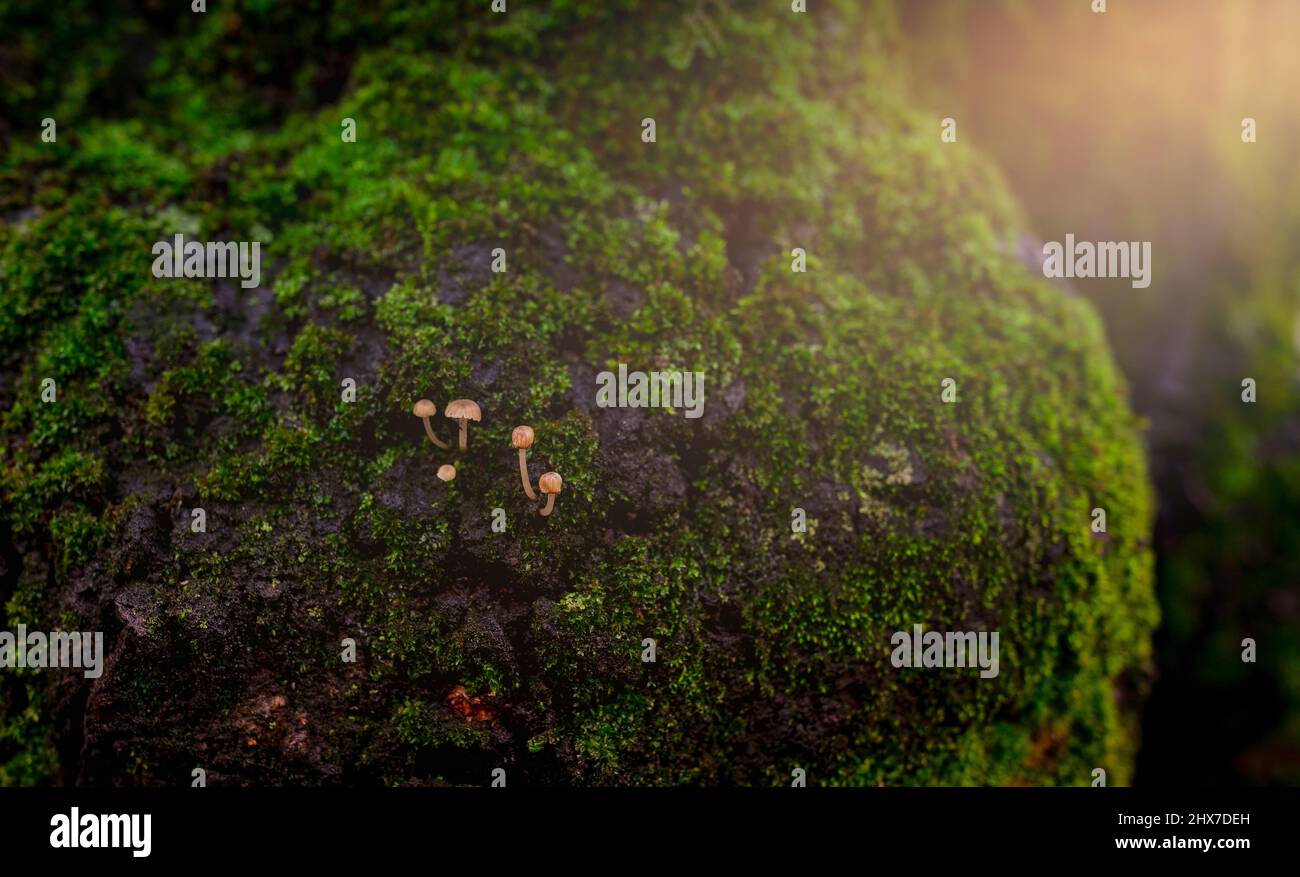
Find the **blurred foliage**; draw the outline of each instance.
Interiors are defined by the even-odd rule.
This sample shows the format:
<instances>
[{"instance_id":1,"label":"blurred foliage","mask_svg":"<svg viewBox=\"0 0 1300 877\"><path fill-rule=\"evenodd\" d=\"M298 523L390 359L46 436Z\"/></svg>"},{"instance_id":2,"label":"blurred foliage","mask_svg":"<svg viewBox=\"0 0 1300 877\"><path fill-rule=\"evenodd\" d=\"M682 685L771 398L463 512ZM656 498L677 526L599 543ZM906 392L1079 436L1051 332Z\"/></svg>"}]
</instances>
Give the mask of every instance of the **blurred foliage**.
<instances>
[{"instance_id":1,"label":"blurred foliage","mask_svg":"<svg viewBox=\"0 0 1300 877\"><path fill-rule=\"evenodd\" d=\"M1162 675L1147 711L1138 782L1300 783L1300 372L1297 368L1300 286L1300 116L1294 111L1300 94L1300 5L1288 0L1147 0L1141 3L1112 2L1104 15L1091 12L1089 3L1018 0L927 0L902 4L907 55L924 101L936 116L957 118L961 141L997 158L1041 239L1152 240L1154 277L1150 289L1132 289L1127 281L1076 281L1076 289L1098 304L1141 413L1150 418L1151 465L1161 497L1157 534L1159 588L1164 624L1157 640ZM1258 404L1243 404L1241 382L1250 376L1258 383ZM1242 664L1241 639L1258 642L1258 664ZM1249 116L1257 123L1257 143L1242 142L1242 121Z\"/></svg>"}]
</instances>

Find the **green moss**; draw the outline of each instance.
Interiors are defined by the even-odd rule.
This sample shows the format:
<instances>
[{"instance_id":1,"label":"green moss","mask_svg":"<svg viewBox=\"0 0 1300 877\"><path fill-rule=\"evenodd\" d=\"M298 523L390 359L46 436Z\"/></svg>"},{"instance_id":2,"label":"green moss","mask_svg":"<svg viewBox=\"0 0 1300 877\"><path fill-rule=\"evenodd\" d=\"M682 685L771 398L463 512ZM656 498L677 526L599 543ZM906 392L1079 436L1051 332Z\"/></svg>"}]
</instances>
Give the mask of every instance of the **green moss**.
<instances>
[{"instance_id":1,"label":"green moss","mask_svg":"<svg viewBox=\"0 0 1300 877\"><path fill-rule=\"evenodd\" d=\"M473 749L480 748L489 741L486 730L470 726L458 721L449 722L444 714L433 705L419 701L409 700L399 706L394 721L397 733L403 742L419 746L448 746L463 749Z\"/></svg>"},{"instance_id":2,"label":"green moss","mask_svg":"<svg viewBox=\"0 0 1300 877\"><path fill-rule=\"evenodd\" d=\"M27 671L27 677L18 686L11 686L5 702L6 708L0 718L0 752L4 758L0 763L0 786L29 786L43 783L56 772L58 765L53 733L45 717L44 690L35 671ZM22 700L12 694L14 690L20 691Z\"/></svg>"}]
</instances>

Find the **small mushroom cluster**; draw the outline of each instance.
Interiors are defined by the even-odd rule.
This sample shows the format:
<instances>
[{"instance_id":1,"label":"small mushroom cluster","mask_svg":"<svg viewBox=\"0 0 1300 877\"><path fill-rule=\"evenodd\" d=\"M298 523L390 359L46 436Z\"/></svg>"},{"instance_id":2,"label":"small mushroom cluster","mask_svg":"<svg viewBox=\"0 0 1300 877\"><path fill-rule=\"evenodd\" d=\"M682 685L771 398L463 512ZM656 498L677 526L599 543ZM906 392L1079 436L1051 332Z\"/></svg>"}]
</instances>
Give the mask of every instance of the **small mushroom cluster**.
<instances>
[{"instance_id":1,"label":"small mushroom cluster","mask_svg":"<svg viewBox=\"0 0 1300 877\"><path fill-rule=\"evenodd\" d=\"M444 411L444 416L459 423L459 447L462 452L468 449L468 421L481 422L481 408L473 400L459 399L449 403ZM527 468L526 453L535 440L534 430L528 426L518 426L512 431L511 442L518 452L520 474L525 494L531 501L538 498L532 486ZM450 450L450 444L441 440L435 432L430 419L436 415L437 407L430 399L419 399L412 408L412 413L422 419L427 437L436 446L444 450ZM555 499L562 491L562 478L557 472L547 472L538 479L538 488L546 497L546 502L538 513L543 516L549 516L554 509ZM437 471L437 477L445 483L456 478L456 468L450 464L442 464Z\"/></svg>"},{"instance_id":2,"label":"small mushroom cluster","mask_svg":"<svg viewBox=\"0 0 1300 877\"><path fill-rule=\"evenodd\" d=\"M524 492L529 499L536 500L537 496L531 485L526 462L526 451L533 445L535 434L531 427L523 425L515 428L511 437L512 445L517 449L521 479ZM557 472L547 472L539 478L538 487L547 497L546 503L539 513L543 516L548 516L554 509L555 498L562 491L562 479Z\"/></svg>"},{"instance_id":3,"label":"small mushroom cluster","mask_svg":"<svg viewBox=\"0 0 1300 877\"><path fill-rule=\"evenodd\" d=\"M459 449L466 452L468 445L468 421L481 421L481 410L476 402L465 399L458 399L449 403L444 412L444 416L459 423ZM439 448L449 450L450 444L441 440L435 433L430 419L437 414L437 407L431 400L421 399L413 405L412 413L422 419L427 437ZM444 464L437 470L437 477L444 482L452 480L456 477L456 468L450 464Z\"/></svg>"}]
</instances>

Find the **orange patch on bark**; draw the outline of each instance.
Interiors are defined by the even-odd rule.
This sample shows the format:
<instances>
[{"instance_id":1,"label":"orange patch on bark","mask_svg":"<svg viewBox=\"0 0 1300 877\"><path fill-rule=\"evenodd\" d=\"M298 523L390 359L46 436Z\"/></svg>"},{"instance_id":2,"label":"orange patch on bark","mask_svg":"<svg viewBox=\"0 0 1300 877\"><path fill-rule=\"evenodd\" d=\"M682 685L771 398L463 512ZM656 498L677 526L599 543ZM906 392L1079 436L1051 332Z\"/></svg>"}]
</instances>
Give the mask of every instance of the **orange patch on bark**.
<instances>
[{"instance_id":1,"label":"orange patch on bark","mask_svg":"<svg viewBox=\"0 0 1300 877\"><path fill-rule=\"evenodd\" d=\"M469 722L480 721L490 721L496 718L499 711L497 707L491 704L485 696L469 696L463 685L458 685L449 693L448 702L451 709Z\"/></svg>"}]
</instances>

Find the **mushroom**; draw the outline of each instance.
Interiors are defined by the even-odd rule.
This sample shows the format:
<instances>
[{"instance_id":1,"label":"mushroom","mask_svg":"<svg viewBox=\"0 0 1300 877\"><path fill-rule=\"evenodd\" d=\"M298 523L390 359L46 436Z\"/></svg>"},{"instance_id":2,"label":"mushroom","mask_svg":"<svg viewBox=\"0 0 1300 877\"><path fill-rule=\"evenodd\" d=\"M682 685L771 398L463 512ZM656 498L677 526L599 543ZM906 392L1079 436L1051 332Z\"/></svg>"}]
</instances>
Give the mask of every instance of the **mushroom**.
<instances>
[{"instance_id":1,"label":"mushroom","mask_svg":"<svg viewBox=\"0 0 1300 877\"><path fill-rule=\"evenodd\" d=\"M518 451L520 473L524 491L528 498L533 500L537 498L531 485L526 464L526 451L534 442L534 432L532 428L526 425L517 427L513 430L511 438L512 444Z\"/></svg>"},{"instance_id":2,"label":"mushroom","mask_svg":"<svg viewBox=\"0 0 1300 877\"><path fill-rule=\"evenodd\" d=\"M437 477L444 482L448 482L452 480L456 477L456 470L454 466L450 464L442 464L437 471Z\"/></svg>"},{"instance_id":3,"label":"mushroom","mask_svg":"<svg viewBox=\"0 0 1300 877\"><path fill-rule=\"evenodd\" d=\"M429 419L436 414L436 406L431 400L421 399L413 405L412 413L423 420L424 425L427 436L434 444L443 449L450 449L450 445L440 440L434 433Z\"/></svg>"},{"instance_id":4,"label":"mushroom","mask_svg":"<svg viewBox=\"0 0 1300 877\"><path fill-rule=\"evenodd\" d=\"M481 412L478 404L470 400L461 399L450 402L444 411L444 415L448 418L457 420L459 424L459 448L464 452L467 448L467 423L471 420L477 422L481 420Z\"/></svg>"},{"instance_id":5,"label":"mushroom","mask_svg":"<svg viewBox=\"0 0 1300 877\"><path fill-rule=\"evenodd\" d=\"M562 480L559 474L555 472L549 472L542 475L539 479L538 486L542 493L547 495L546 505L539 511L542 516L548 516L553 510L556 496L562 491Z\"/></svg>"}]
</instances>

